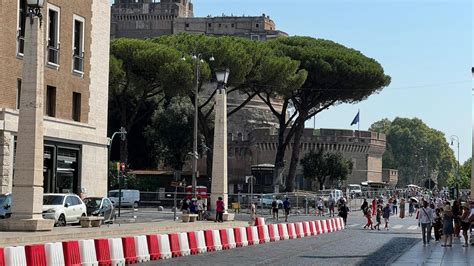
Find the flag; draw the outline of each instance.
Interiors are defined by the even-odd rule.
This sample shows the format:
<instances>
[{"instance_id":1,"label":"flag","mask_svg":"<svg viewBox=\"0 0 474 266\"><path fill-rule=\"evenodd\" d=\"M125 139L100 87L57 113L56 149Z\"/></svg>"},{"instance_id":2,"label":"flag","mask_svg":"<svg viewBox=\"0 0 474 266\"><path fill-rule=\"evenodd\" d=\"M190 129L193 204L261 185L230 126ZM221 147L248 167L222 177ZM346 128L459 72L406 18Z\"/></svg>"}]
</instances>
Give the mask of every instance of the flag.
<instances>
[{"instance_id":1,"label":"flag","mask_svg":"<svg viewBox=\"0 0 474 266\"><path fill-rule=\"evenodd\" d=\"M358 124L359 122L359 115L360 111L358 111L358 112L351 123L351 126L355 124Z\"/></svg>"}]
</instances>

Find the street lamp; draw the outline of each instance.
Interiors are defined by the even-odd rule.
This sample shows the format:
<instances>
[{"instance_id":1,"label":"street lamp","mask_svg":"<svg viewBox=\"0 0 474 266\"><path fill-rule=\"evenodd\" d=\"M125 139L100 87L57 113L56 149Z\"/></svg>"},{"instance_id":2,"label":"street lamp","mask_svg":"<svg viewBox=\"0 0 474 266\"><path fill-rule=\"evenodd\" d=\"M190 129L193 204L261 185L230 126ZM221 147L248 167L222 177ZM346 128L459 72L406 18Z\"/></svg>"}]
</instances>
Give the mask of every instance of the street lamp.
<instances>
[{"instance_id":1,"label":"street lamp","mask_svg":"<svg viewBox=\"0 0 474 266\"><path fill-rule=\"evenodd\" d=\"M454 146L454 141L458 142L457 143L458 156L457 157L458 164L457 169L456 187L456 193L457 199L459 196L459 183L460 175L459 170L460 166L459 159L459 137L456 135L452 135L450 136L451 142L451 146Z\"/></svg>"},{"instance_id":2,"label":"street lamp","mask_svg":"<svg viewBox=\"0 0 474 266\"><path fill-rule=\"evenodd\" d=\"M200 64L205 62L204 61L201 54L191 56L194 61L195 72L195 87L194 110L194 118L193 137L193 141L192 164L192 192L194 198L196 196L197 170L198 151L197 150L198 128L198 124L199 90ZM209 59L210 63L215 60L212 55ZM183 60L187 60L184 58L183 56Z\"/></svg>"},{"instance_id":3,"label":"street lamp","mask_svg":"<svg viewBox=\"0 0 474 266\"><path fill-rule=\"evenodd\" d=\"M29 8L30 23L33 24L33 16L38 16L36 17L40 18L40 24L41 22L42 16L41 12L41 8L43 8L44 4L44 0L27 0L27 4Z\"/></svg>"}]
</instances>

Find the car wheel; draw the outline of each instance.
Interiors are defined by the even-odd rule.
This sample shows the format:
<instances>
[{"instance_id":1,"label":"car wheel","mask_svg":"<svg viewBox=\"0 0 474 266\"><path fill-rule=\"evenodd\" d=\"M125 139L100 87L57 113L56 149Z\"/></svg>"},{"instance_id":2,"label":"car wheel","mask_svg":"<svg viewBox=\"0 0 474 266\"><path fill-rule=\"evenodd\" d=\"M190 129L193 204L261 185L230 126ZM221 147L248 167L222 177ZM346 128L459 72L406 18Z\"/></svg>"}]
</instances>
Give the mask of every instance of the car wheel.
<instances>
[{"instance_id":1,"label":"car wheel","mask_svg":"<svg viewBox=\"0 0 474 266\"><path fill-rule=\"evenodd\" d=\"M66 225L66 220L64 214L61 214L58 219L58 220L56 224L56 226L61 227L67 226Z\"/></svg>"},{"instance_id":2,"label":"car wheel","mask_svg":"<svg viewBox=\"0 0 474 266\"><path fill-rule=\"evenodd\" d=\"M135 209L137 209L139 206L139 202L134 202L133 207Z\"/></svg>"}]
</instances>

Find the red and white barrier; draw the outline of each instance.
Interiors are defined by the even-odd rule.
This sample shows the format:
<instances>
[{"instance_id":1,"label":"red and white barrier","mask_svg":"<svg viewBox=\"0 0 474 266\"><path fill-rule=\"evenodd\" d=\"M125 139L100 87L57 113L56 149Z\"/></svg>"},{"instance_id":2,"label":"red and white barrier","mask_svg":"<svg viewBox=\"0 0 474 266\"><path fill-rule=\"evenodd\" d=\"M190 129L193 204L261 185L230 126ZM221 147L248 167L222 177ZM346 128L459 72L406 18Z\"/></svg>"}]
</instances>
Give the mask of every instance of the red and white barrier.
<instances>
[{"instance_id":1,"label":"red and white barrier","mask_svg":"<svg viewBox=\"0 0 474 266\"><path fill-rule=\"evenodd\" d=\"M99 266L109 266L112 264L109 247L108 239L95 239L94 242L97 260ZM60 264L52 264L55 265L62 265Z\"/></svg>"},{"instance_id":2,"label":"red and white barrier","mask_svg":"<svg viewBox=\"0 0 474 266\"><path fill-rule=\"evenodd\" d=\"M180 248L179 241L178 233L170 233L172 234L168 234L170 247L172 257L177 257L182 256Z\"/></svg>"},{"instance_id":3,"label":"red and white barrier","mask_svg":"<svg viewBox=\"0 0 474 266\"><path fill-rule=\"evenodd\" d=\"M158 236L153 234L154 235L148 235L146 236L147 240L147 243L150 256L150 260L158 260L160 257L160 252L158 240Z\"/></svg>"},{"instance_id":4,"label":"red and white barrier","mask_svg":"<svg viewBox=\"0 0 474 266\"><path fill-rule=\"evenodd\" d=\"M225 250L230 248L229 245L228 239L227 236L227 230L225 229L221 229L219 230L221 245L222 245L222 249Z\"/></svg>"},{"instance_id":5,"label":"red and white barrier","mask_svg":"<svg viewBox=\"0 0 474 266\"><path fill-rule=\"evenodd\" d=\"M295 229L295 225L292 223L288 223L290 224L287 224L288 233L289 235L289 239L296 239L297 237Z\"/></svg>"},{"instance_id":6,"label":"red and white barrier","mask_svg":"<svg viewBox=\"0 0 474 266\"><path fill-rule=\"evenodd\" d=\"M245 228L246 234L246 236L248 241L248 245L253 245L253 242L254 244L252 233L253 235L252 230L253 232L252 227L247 227Z\"/></svg>"},{"instance_id":7,"label":"red and white barrier","mask_svg":"<svg viewBox=\"0 0 474 266\"><path fill-rule=\"evenodd\" d=\"M9 266L11 265L26 266L27 264L26 258L25 247L23 246L18 246L14 247L8 247L4 248L4 250L5 264Z\"/></svg>"},{"instance_id":8,"label":"red and white barrier","mask_svg":"<svg viewBox=\"0 0 474 266\"><path fill-rule=\"evenodd\" d=\"M274 237L274 241L279 241L281 240L280 237L278 226L278 224L273 224L270 226L272 226Z\"/></svg>"},{"instance_id":9,"label":"red and white barrier","mask_svg":"<svg viewBox=\"0 0 474 266\"><path fill-rule=\"evenodd\" d=\"M138 236L134 236L135 246L136 250L136 254L138 262L146 262L150 261L150 255L149 253L147 239L145 235L142 235Z\"/></svg>"},{"instance_id":10,"label":"red and white barrier","mask_svg":"<svg viewBox=\"0 0 474 266\"><path fill-rule=\"evenodd\" d=\"M97 266L98 264L95 248L94 241L95 240L89 239L85 240L79 240L79 246L81 261L82 265L87 266Z\"/></svg>"},{"instance_id":11,"label":"red and white barrier","mask_svg":"<svg viewBox=\"0 0 474 266\"><path fill-rule=\"evenodd\" d=\"M278 224L278 228L280 236L280 239L283 240L288 240L289 238L288 229L286 224Z\"/></svg>"},{"instance_id":12,"label":"red and white barrier","mask_svg":"<svg viewBox=\"0 0 474 266\"><path fill-rule=\"evenodd\" d=\"M198 253L206 253L207 251L206 240L203 231L197 231L196 234L197 247Z\"/></svg>"},{"instance_id":13,"label":"red and white barrier","mask_svg":"<svg viewBox=\"0 0 474 266\"><path fill-rule=\"evenodd\" d=\"M328 230L327 224L325 220L321 220L320 223L321 221L322 231L321 229L322 233L329 233L329 228Z\"/></svg>"},{"instance_id":14,"label":"red and white barrier","mask_svg":"<svg viewBox=\"0 0 474 266\"><path fill-rule=\"evenodd\" d=\"M66 265L80 265L81 263L80 251L79 246L79 242L74 240L75 241L66 241L62 242L63 248L64 260Z\"/></svg>"},{"instance_id":15,"label":"red and white barrier","mask_svg":"<svg viewBox=\"0 0 474 266\"><path fill-rule=\"evenodd\" d=\"M183 256L187 256L191 254L191 252L189 246L188 236L187 233L178 233L178 238L180 250L181 255Z\"/></svg>"},{"instance_id":16,"label":"red and white barrier","mask_svg":"<svg viewBox=\"0 0 474 266\"><path fill-rule=\"evenodd\" d=\"M315 227L317 235L323 234L324 232L324 230L322 224L320 220L316 220L315 222L316 228Z\"/></svg>"},{"instance_id":17,"label":"red and white barrier","mask_svg":"<svg viewBox=\"0 0 474 266\"><path fill-rule=\"evenodd\" d=\"M47 264L50 265L65 265L64 258L62 243L60 242L56 242L52 243L47 243L45 244L45 248ZM0 260L0 266L1 264L1 258Z\"/></svg>"},{"instance_id":18,"label":"red and white barrier","mask_svg":"<svg viewBox=\"0 0 474 266\"><path fill-rule=\"evenodd\" d=\"M310 226L310 222L309 221L305 221L304 223L303 221L303 226L305 234L305 236L310 236L312 235Z\"/></svg>"},{"instance_id":19,"label":"red and white barrier","mask_svg":"<svg viewBox=\"0 0 474 266\"><path fill-rule=\"evenodd\" d=\"M172 258L171 248L170 247L169 238L167 234L161 234L163 235L158 235L158 239L160 254L160 258L163 259L168 259Z\"/></svg>"},{"instance_id":20,"label":"red and white barrier","mask_svg":"<svg viewBox=\"0 0 474 266\"><path fill-rule=\"evenodd\" d=\"M304 229L303 222L299 222L298 224L297 222L298 227L299 237L301 238L305 237L305 233Z\"/></svg>"},{"instance_id":21,"label":"red and white barrier","mask_svg":"<svg viewBox=\"0 0 474 266\"><path fill-rule=\"evenodd\" d=\"M254 226L261 226L265 225L265 219L262 217L258 217L255 219L255 223Z\"/></svg>"},{"instance_id":22,"label":"red and white barrier","mask_svg":"<svg viewBox=\"0 0 474 266\"><path fill-rule=\"evenodd\" d=\"M230 248L236 248L236 244L235 237L234 228L230 228L226 229L227 238L229 247Z\"/></svg>"},{"instance_id":23,"label":"red and white barrier","mask_svg":"<svg viewBox=\"0 0 474 266\"><path fill-rule=\"evenodd\" d=\"M5 266L5 263L4 250L1 246L0 248L0 266Z\"/></svg>"},{"instance_id":24,"label":"red and white barrier","mask_svg":"<svg viewBox=\"0 0 474 266\"><path fill-rule=\"evenodd\" d=\"M189 246L190 254L197 254L198 252L197 241L196 236L196 232L190 231L192 232L187 232L188 242Z\"/></svg>"},{"instance_id":25,"label":"red and white barrier","mask_svg":"<svg viewBox=\"0 0 474 266\"><path fill-rule=\"evenodd\" d=\"M207 252L216 251L214 244L214 239L212 230L205 230L204 233L205 237L205 241L207 249Z\"/></svg>"},{"instance_id":26,"label":"red and white barrier","mask_svg":"<svg viewBox=\"0 0 474 266\"><path fill-rule=\"evenodd\" d=\"M260 243L259 239L258 230L256 226L252 226L251 229L251 234L253 242L254 245L258 245Z\"/></svg>"},{"instance_id":27,"label":"red and white barrier","mask_svg":"<svg viewBox=\"0 0 474 266\"><path fill-rule=\"evenodd\" d=\"M316 234L315 231L315 226L314 221L310 221L308 222L309 226L309 231L311 236L314 236Z\"/></svg>"},{"instance_id":28,"label":"red and white barrier","mask_svg":"<svg viewBox=\"0 0 474 266\"><path fill-rule=\"evenodd\" d=\"M123 252L122 242L121 238L110 238L108 241L110 254L112 265L113 266L121 266L125 265L125 258ZM64 244L63 247L64 249Z\"/></svg>"},{"instance_id":29,"label":"red and white barrier","mask_svg":"<svg viewBox=\"0 0 474 266\"><path fill-rule=\"evenodd\" d=\"M212 234L214 246L215 250L218 251L222 250L222 246L221 241L220 234L219 230L212 230Z\"/></svg>"},{"instance_id":30,"label":"red and white barrier","mask_svg":"<svg viewBox=\"0 0 474 266\"><path fill-rule=\"evenodd\" d=\"M237 236L236 239L236 245L239 246L239 244L243 247L248 246L248 241L247 237L246 228L245 227L241 227L239 228L235 228L234 231L236 237L237 235L237 231L240 233L238 233L240 237L239 242L237 242Z\"/></svg>"},{"instance_id":31,"label":"red and white barrier","mask_svg":"<svg viewBox=\"0 0 474 266\"><path fill-rule=\"evenodd\" d=\"M47 266L46 256L44 246L43 244L34 244L32 245L26 245L25 247L25 251L27 263L27 265L43 266Z\"/></svg>"}]
</instances>

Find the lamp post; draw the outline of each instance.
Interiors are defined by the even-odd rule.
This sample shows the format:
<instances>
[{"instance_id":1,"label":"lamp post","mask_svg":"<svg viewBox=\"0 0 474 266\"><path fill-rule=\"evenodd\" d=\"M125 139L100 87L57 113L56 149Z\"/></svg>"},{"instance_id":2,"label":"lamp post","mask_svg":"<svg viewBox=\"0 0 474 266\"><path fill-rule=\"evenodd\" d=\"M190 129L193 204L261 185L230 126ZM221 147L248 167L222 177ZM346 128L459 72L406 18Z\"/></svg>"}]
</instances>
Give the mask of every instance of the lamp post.
<instances>
[{"instance_id":1,"label":"lamp post","mask_svg":"<svg viewBox=\"0 0 474 266\"><path fill-rule=\"evenodd\" d=\"M199 86L200 68L200 64L205 62L204 61L201 54L191 56L194 61L195 86L194 111L194 116L193 137L193 141L192 164L192 194L194 198L196 196L197 176L197 167L198 153L197 149L198 129L199 93ZM214 57L211 56L209 59L210 62L214 61ZM185 60L185 58L182 59Z\"/></svg>"},{"instance_id":2,"label":"lamp post","mask_svg":"<svg viewBox=\"0 0 474 266\"><path fill-rule=\"evenodd\" d=\"M451 146L453 146L455 140L457 143L457 148L458 152L457 161L458 162L457 169L456 186L456 196L458 199L459 195L459 189L460 175L459 171L460 165L459 159L460 161L459 154L459 137L456 135L452 135L450 136L451 142Z\"/></svg>"},{"instance_id":3,"label":"lamp post","mask_svg":"<svg viewBox=\"0 0 474 266\"><path fill-rule=\"evenodd\" d=\"M216 206L214 204L219 197L222 197L224 202L224 206L228 206L228 200L227 163L227 111L226 86L229 75L229 69L224 69L216 71L216 76L218 84L217 91L215 95L215 118L213 154L212 179L211 186L211 210L214 211Z\"/></svg>"},{"instance_id":4,"label":"lamp post","mask_svg":"<svg viewBox=\"0 0 474 266\"><path fill-rule=\"evenodd\" d=\"M110 170L110 162L112 143L113 145L113 139L114 139L116 135L120 135L122 141L124 141L126 137L127 132L124 127L121 127L119 131L114 132L111 137L112 138L108 138L107 143L108 152L107 169L107 177L108 177ZM120 180L119 183L120 185ZM110 189L110 186L109 187Z\"/></svg>"}]
</instances>

